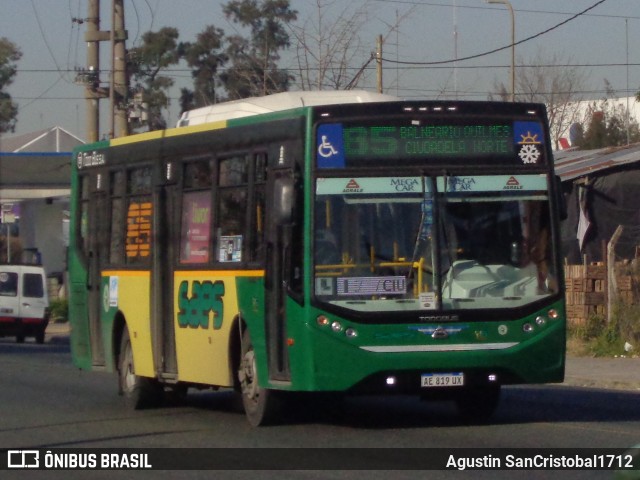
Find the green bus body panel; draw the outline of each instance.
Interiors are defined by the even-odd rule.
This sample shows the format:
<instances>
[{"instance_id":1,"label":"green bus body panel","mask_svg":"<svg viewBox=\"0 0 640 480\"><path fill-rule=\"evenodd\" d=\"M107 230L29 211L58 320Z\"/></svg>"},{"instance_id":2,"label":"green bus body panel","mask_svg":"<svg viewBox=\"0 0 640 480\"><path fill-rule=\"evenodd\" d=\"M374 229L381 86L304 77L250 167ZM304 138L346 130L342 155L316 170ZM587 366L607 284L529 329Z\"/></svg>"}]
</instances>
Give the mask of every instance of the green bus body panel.
<instances>
[{"instance_id":1,"label":"green bus body panel","mask_svg":"<svg viewBox=\"0 0 640 480\"><path fill-rule=\"evenodd\" d=\"M81 227L73 220L77 218L79 206L79 199L75 193L79 191L79 183L78 171L74 161L72 165L71 188L72 193L70 203L70 244L68 264L70 282L69 299L70 306L69 311L69 318L71 329L71 348L73 364L82 369L90 370L92 366L92 356L90 342L87 279L87 271L78 255L78 250L75 245L78 234L77 229ZM109 146L107 141L89 146L85 145L77 147L76 152L90 151L94 148Z\"/></svg>"},{"instance_id":2,"label":"green bus body panel","mask_svg":"<svg viewBox=\"0 0 640 480\"><path fill-rule=\"evenodd\" d=\"M452 338L445 340L434 340L424 334L408 335L409 328L426 326L397 325L393 326L354 326L359 333L354 342L327 329L320 333L314 324L309 325L313 342L309 345L300 345L299 348L312 348L314 360L314 370L307 376L315 380L315 384L305 386L310 390L345 391L376 374L428 373L433 372L482 371L498 373L501 382L506 377L515 379L507 383L545 383L562 382L564 378L566 329L564 319L554 320L539 332L524 334L522 325L535 319L535 315L529 318L509 322L509 330L518 330L520 342L515 346L501 350L489 350L383 353L367 351L358 348L368 343L364 339L369 331L378 338L377 345L385 344L379 340L387 334L387 344L401 347L421 344L440 345L466 343L462 338ZM495 331L502 322L476 322L470 328L473 333ZM479 347L495 340L488 336L487 340L468 342Z\"/></svg>"},{"instance_id":3,"label":"green bus body panel","mask_svg":"<svg viewBox=\"0 0 640 480\"><path fill-rule=\"evenodd\" d=\"M288 347L291 364L291 385L268 382L266 341L264 326L263 279L239 279L238 284L240 312L251 332L257 359L259 377L263 387L301 391L347 391L375 374L390 374L462 371L472 372L480 370L498 373L500 377L513 379L510 383L545 383L562 382L564 378L566 333L563 301L522 319L507 322L485 321L465 324L462 332L447 339L434 339L420 331L443 325L413 324L355 324L317 309L304 307L289 298L286 309L287 325L287 336L293 343ZM442 346L449 345L477 346L477 350L459 351L404 352L385 353L368 351L361 348L372 345L380 347L405 347L427 345ZM358 337L348 338L341 332L333 332L329 326L321 327L316 324L316 317L321 314L341 322L344 328L356 328ZM560 313L559 318L547 321L545 325L534 327L534 332L524 333L522 326L527 323L535 325L535 318L546 313L552 307ZM482 349L485 344L514 343L514 346L500 350ZM508 325L506 333L498 333L501 326ZM452 327L461 326L456 322Z\"/></svg>"}]
</instances>

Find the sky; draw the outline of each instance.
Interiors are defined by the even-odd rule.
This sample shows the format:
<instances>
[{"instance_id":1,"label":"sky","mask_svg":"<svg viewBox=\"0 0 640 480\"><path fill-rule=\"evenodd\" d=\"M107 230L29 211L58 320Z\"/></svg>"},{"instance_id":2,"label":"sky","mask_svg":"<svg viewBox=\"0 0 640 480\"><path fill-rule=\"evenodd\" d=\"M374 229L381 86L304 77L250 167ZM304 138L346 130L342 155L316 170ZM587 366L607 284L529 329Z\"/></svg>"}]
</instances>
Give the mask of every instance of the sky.
<instances>
[{"instance_id":1,"label":"sky","mask_svg":"<svg viewBox=\"0 0 640 480\"><path fill-rule=\"evenodd\" d=\"M305 27L308 34L314 34L321 11L324 25L331 25L339 18L355 18L355 8L360 8L356 30L360 46L353 49L353 74L369 60L379 34L385 37L383 49L383 87L385 92L404 98L483 100L494 90L497 81L509 86L511 57L511 19L507 6L480 0L291 0L291 7L298 11L297 27ZM556 56L562 64L578 65L585 78L584 97L598 99L605 95L605 78L620 97L633 96L640 88L640 0L511 0L515 18L516 64L529 64L537 53L547 60ZM86 138L84 88L74 83L77 70L86 66L85 27L76 20L86 17L88 0L1 0L0 37L8 38L24 53L18 64L18 72L8 92L20 108L16 132L7 136L23 134L55 126L59 126L82 139ZM125 22L128 33L127 48L139 46L144 32L170 26L178 29L181 41L192 41L207 25L215 25L229 34L243 32L224 17L221 6L227 0L125 0ZM183 66L170 73L176 83L166 117L169 125L175 125L179 116L179 86L191 86L189 73ZM109 81L110 49L106 42L101 47L101 81ZM357 88L376 90L375 67L372 63ZM110 30L110 0L101 0L101 30ZM294 47L283 55L280 67L295 69L298 63ZM108 134L107 118L108 100L101 100L101 138ZM591 7L587 13L571 18Z\"/></svg>"}]
</instances>

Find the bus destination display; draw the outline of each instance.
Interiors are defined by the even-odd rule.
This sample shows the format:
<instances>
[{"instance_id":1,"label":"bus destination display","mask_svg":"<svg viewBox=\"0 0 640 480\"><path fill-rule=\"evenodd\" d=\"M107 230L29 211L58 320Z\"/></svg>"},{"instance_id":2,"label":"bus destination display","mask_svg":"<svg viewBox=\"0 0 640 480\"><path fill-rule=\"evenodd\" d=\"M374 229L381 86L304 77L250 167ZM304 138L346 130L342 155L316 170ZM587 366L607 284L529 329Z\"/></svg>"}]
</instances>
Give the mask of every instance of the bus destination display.
<instances>
[{"instance_id":1,"label":"bus destination display","mask_svg":"<svg viewBox=\"0 0 640 480\"><path fill-rule=\"evenodd\" d=\"M323 124L318 127L317 139L317 163L319 168L344 168L348 166L372 165L379 161L400 160L407 163L444 161L448 162L467 161L474 158L489 159L491 164L538 164L542 162L542 147L544 139L541 125L536 122L516 122L478 124L394 125L366 124L354 125L338 123Z\"/></svg>"}]
</instances>

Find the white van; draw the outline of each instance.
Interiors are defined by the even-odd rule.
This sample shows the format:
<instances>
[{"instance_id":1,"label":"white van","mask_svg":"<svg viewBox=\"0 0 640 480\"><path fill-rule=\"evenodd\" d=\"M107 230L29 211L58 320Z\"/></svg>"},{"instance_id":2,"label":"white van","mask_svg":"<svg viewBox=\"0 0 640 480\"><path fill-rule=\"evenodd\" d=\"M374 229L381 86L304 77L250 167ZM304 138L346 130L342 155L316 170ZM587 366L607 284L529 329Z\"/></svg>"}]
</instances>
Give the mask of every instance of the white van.
<instances>
[{"instance_id":1,"label":"white van","mask_svg":"<svg viewBox=\"0 0 640 480\"><path fill-rule=\"evenodd\" d=\"M0 265L0 336L15 335L18 343L23 343L26 336L34 336L37 343L44 343L45 332L49 319L49 304L46 286L46 276L43 268L39 266L25 265Z\"/></svg>"}]
</instances>

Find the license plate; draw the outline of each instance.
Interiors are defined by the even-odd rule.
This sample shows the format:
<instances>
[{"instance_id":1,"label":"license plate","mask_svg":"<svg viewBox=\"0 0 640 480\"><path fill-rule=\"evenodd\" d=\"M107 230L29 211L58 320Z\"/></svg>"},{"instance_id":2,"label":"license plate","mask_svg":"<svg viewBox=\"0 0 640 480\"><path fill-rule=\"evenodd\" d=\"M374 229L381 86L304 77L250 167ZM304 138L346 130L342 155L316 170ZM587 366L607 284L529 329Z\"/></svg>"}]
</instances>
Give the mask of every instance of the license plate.
<instances>
[{"instance_id":1,"label":"license plate","mask_svg":"<svg viewBox=\"0 0 640 480\"><path fill-rule=\"evenodd\" d=\"M464 376L462 372L456 373L441 373L423 374L421 377L421 386L426 388L439 387L460 387L464 385Z\"/></svg>"}]
</instances>

